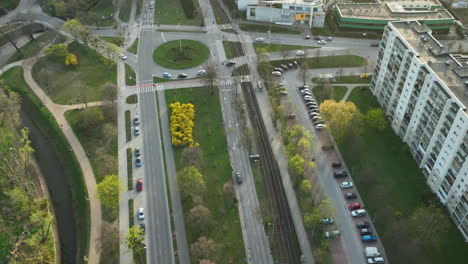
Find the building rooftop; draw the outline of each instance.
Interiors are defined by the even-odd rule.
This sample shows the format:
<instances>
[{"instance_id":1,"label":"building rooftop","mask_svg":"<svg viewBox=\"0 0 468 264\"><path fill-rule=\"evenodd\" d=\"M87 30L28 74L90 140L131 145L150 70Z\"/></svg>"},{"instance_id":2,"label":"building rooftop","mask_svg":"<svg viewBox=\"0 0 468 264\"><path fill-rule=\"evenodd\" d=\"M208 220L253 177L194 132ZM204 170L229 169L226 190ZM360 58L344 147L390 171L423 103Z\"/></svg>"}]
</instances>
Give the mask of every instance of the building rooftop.
<instances>
[{"instance_id":1,"label":"building rooftop","mask_svg":"<svg viewBox=\"0 0 468 264\"><path fill-rule=\"evenodd\" d=\"M412 1L388 0L377 3L351 3L337 4L336 7L338 12L344 17L386 20L427 20L450 19L454 19L452 15L436 0L420 0Z\"/></svg>"},{"instance_id":2,"label":"building rooftop","mask_svg":"<svg viewBox=\"0 0 468 264\"><path fill-rule=\"evenodd\" d=\"M266 5L273 4L281 4L298 5L311 6L322 5L324 1L320 0L275 0L267 1L269 0L261 1L263 0L259 1L259 4L262 3Z\"/></svg>"},{"instance_id":3,"label":"building rooftop","mask_svg":"<svg viewBox=\"0 0 468 264\"><path fill-rule=\"evenodd\" d=\"M461 103L468 107L468 56L459 54L452 54L448 52L448 47L443 45L432 36L431 31L426 25L422 25L416 21L408 21L406 22L391 22L391 25L394 27L417 54L416 54L421 62L427 64L438 76L453 93Z\"/></svg>"}]
</instances>

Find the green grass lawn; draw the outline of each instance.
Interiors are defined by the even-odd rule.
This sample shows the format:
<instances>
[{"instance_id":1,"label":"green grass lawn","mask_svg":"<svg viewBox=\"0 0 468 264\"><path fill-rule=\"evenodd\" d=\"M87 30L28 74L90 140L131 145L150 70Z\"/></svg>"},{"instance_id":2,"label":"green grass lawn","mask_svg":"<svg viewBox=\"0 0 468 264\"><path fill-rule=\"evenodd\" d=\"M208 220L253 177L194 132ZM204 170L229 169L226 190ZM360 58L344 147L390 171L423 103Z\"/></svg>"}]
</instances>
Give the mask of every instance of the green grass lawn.
<instances>
[{"instance_id":1,"label":"green grass lawn","mask_svg":"<svg viewBox=\"0 0 468 264\"><path fill-rule=\"evenodd\" d=\"M204 231L204 235L213 240L221 247L216 254L223 257L222 263L241 263L245 257L244 245L240 226L240 222L237 205L224 193L223 186L226 182L232 179L232 170L229 157L224 129L219 97L217 87L213 95L211 95L211 88L206 87L200 88L169 90L165 91L167 104L178 101L184 103L193 103L195 107L195 117L194 140L200 144L203 160L201 172L204 176L207 188L203 197L203 204L210 209L212 215L215 222L212 227L208 228ZM185 219L186 219L187 236L189 246L198 238L200 234L197 228L187 222L188 211L192 208L192 200L183 201ZM178 171L185 165L181 163L181 153L184 148L178 147L173 150Z\"/></svg>"},{"instance_id":2,"label":"green grass lawn","mask_svg":"<svg viewBox=\"0 0 468 264\"><path fill-rule=\"evenodd\" d=\"M99 38L104 40L110 43L112 43L118 46L119 48L120 46L123 42L124 41L124 37L114 37L100 36Z\"/></svg>"},{"instance_id":3,"label":"green grass lawn","mask_svg":"<svg viewBox=\"0 0 468 264\"><path fill-rule=\"evenodd\" d=\"M127 148L126 152L127 156L127 187L129 191L133 190L133 160L133 153L131 148Z\"/></svg>"},{"instance_id":4,"label":"green grass lawn","mask_svg":"<svg viewBox=\"0 0 468 264\"><path fill-rule=\"evenodd\" d=\"M191 40L176 40L174 41L170 41L160 46L154 51L153 56L154 61L158 64L164 67L174 69L185 69L194 67L199 65L203 63L207 60L210 55L210 51L207 46L200 42ZM180 51L180 50L182 50L182 55Z\"/></svg>"},{"instance_id":5,"label":"green grass lawn","mask_svg":"<svg viewBox=\"0 0 468 264\"><path fill-rule=\"evenodd\" d=\"M370 84L371 79L369 78L361 78L360 76L356 75L352 76L339 76L335 77L335 79L336 81L331 84ZM316 77L314 78L312 78L312 82L319 84L321 83L321 82L320 78Z\"/></svg>"},{"instance_id":6,"label":"green grass lawn","mask_svg":"<svg viewBox=\"0 0 468 264\"><path fill-rule=\"evenodd\" d=\"M57 33L53 31L47 31L35 39L24 46L19 49L21 50L22 54L17 51L9 58L6 64L7 64L20 60L34 56L50 41L57 35Z\"/></svg>"},{"instance_id":7,"label":"green grass lawn","mask_svg":"<svg viewBox=\"0 0 468 264\"><path fill-rule=\"evenodd\" d=\"M68 45L69 51L76 54L80 65L74 66L64 66L64 58L58 59L49 56L43 57L33 66L33 76L36 81L41 87L51 98L56 103L63 104L98 101L102 99L103 85L107 82L116 83L116 69L115 64L109 65L103 64L104 58L96 55L96 52L76 42L74 42Z\"/></svg>"},{"instance_id":8,"label":"green grass lawn","mask_svg":"<svg viewBox=\"0 0 468 264\"><path fill-rule=\"evenodd\" d=\"M131 95L126 98L126 103L129 104L134 104L138 103L138 96L135 94Z\"/></svg>"},{"instance_id":9,"label":"green grass lawn","mask_svg":"<svg viewBox=\"0 0 468 264\"><path fill-rule=\"evenodd\" d=\"M308 49L319 48L317 47L309 46L293 45L279 44L259 43L253 43L256 52L258 53L265 52L271 52L286 51L302 49Z\"/></svg>"},{"instance_id":10,"label":"green grass lawn","mask_svg":"<svg viewBox=\"0 0 468 264\"><path fill-rule=\"evenodd\" d=\"M316 57L306 58L305 61L310 69L325 68L350 67L359 67L365 65L365 59L359 56L351 55L339 55L337 56L332 56ZM296 57L295 59L277 60L270 62L275 67L279 66L284 63L290 63L294 61L299 61Z\"/></svg>"},{"instance_id":11,"label":"green grass lawn","mask_svg":"<svg viewBox=\"0 0 468 264\"><path fill-rule=\"evenodd\" d=\"M156 4L155 8L154 23L157 24L164 24L175 25L179 24L186 25L191 25L200 26L202 21L201 15L197 15L194 19L191 19L186 17L182 7L181 0L159 0ZM194 1L195 6L199 7L198 1Z\"/></svg>"},{"instance_id":12,"label":"green grass lawn","mask_svg":"<svg viewBox=\"0 0 468 264\"><path fill-rule=\"evenodd\" d=\"M135 85L136 83L136 75L133 69L127 64L125 64L125 71L126 85Z\"/></svg>"},{"instance_id":13,"label":"green grass lawn","mask_svg":"<svg viewBox=\"0 0 468 264\"><path fill-rule=\"evenodd\" d=\"M137 54L138 46L139 39L137 38L136 38L134 43L133 44L127 51L134 54Z\"/></svg>"},{"instance_id":14,"label":"green grass lawn","mask_svg":"<svg viewBox=\"0 0 468 264\"><path fill-rule=\"evenodd\" d=\"M418 264L435 263L454 264L467 257L468 245L465 243L451 220L448 235L442 238L437 244L437 248L424 245L424 241L419 241L423 246L414 246L413 235L409 228L403 228L408 218L416 208L422 206L430 200L435 198L426 184L424 176L409 152L407 147L389 126L380 133L364 124L361 130L354 130L339 148L341 152L365 203L371 217L375 219L374 223L382 240L390 262L395 263L414 263ZM378 103L367 88L355 88L348 100L354 102L363 113L373 108L379 107ZM399 220L393 215L395 211L402 211L402 216Z\"/></svg>"},{"instance_id":15,"label":"green grass lawn","mask_svg":"<svg viewBox=\"0 0 468 264\"><path fill-rule=\"evenodd\" d=\"M127 22L129 19L132 6L133 0L120 0L119 17L122 21Z\"/></svg>"},{"instance_id":16,"label":"green grass lawn","mask_svg":"<svg viewBox=\"0 0 468 264\"><path fill-rule=\"evenodd\" d=\"M3 9L12 10L16 8L20 1L18 0L4 0L0 1L0 9Z\"/></svg>"},{"instance_id":17,"label":"green grass lawn","mask_svg":"<svg viewBox=\"0 0 468 264\"><path fill-rule=\"evenodd\" d=\"M332 99L336 101L340 101L344 96L346 94L347 88L346 86L328 86L330 87L322 86L317 86L313 87L312 92L319 103L323 102L325 100Z\"/></svg>"},{"instance_id":18,"label":"green grass lawn","mask_svg":"<svg viewBox=\"0 0 468 264\"><path fill-rule=\"evenodd\" d=\"M227 59L231 59L234 58L233 51L231 48L230 44L229 46L229 41L223 41L222 44L223 42L224 51L225 49L225 54Z\"/></svg>"},{"instance_id":19,"label":"green grass lawn","mask_svg":"<svg viewBox=\"0 0 468 264\"><path fill-rule=\"evenodd\" d=\"M265 24L259 24L243 23L239 23L239 28L244 31L255 32L260 32L267 33L270 29L271 26L271 33L296 34L300 34L301 32L300 31L295 29L277 26L273 25Z\"/></svg>"},{"instance_id":20,"label":"green grass lawn","mask_svg":"<svg viewBox=\"0 0 468 264\"><path fill-rule=\"evenodd\" d=\"M126 111L125 112L125 119L126 135L126 142L129 142L132 138L131 128L130 111L128 110Z\"/></svg>"},{"instance_id":21,"label":"green grass lawn","mask_svg":"<svg viewBox=\"0 0 468 264\"><path fill-rule=\"evenodd\" d=\"M112 16L115 11L113 4L113 0L102 0L98 1L97 0L95 5L85 12L81 12L78 18L82 24L86 25L102 27L115 26L116 23Z\"/></svg>"}]
</instances>

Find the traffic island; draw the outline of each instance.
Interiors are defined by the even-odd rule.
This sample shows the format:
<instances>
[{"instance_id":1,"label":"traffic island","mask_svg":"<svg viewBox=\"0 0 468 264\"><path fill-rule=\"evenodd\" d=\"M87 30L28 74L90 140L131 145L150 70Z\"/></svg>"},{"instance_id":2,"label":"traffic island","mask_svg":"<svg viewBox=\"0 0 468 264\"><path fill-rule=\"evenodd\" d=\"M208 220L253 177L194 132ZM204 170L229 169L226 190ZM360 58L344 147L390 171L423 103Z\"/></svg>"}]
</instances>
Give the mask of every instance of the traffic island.
<instances>
[{"instance_id":1,"label":"traffic island","mask_svg":"<svg viewBox=\"0 0 468 264\"><path fill-rule=\"evenodd\" d=\"M192 68L196 66L200 65L205 62L208 58L210 54L209 48L201 42L190 40L175 40L166 43L160 46L154 51L153 56L154 61L158 64L164 67L172 69L183 69Z\"/></svg>"}]
</instances>

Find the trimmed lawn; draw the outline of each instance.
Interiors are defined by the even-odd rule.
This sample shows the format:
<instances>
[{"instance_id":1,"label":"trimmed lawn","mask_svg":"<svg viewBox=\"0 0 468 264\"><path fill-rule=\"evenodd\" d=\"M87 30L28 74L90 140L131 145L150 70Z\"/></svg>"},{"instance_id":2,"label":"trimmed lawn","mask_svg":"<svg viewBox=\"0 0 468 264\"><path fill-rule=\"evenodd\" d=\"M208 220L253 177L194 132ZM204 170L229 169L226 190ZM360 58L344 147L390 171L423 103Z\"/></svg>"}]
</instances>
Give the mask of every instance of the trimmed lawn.
<instances>
[{"instance_id":1,"label":"trimmed lawn","mask_svg":"<svg viewBox=\"0 0 468 264\"><path fill-rule=\"evenodd\" d=\"M351 67L359 67L365 65L365 59L359 56L353 55L339 55L337 56L332 56L316 57L306 58L305 61L310 69L325 68ZM277 67L284 63L291 63L294 61L299 61L298 57L293 59L279 60L271 61L271 64L275 67Z\"/></svg>"},{"instance_id":2,"label":"trimmed lawn","mask_svg":"<svg viewBox=\"0 0 468 264\"><path fill-rule=\"evenodd\" d=\"M194 140L199 143L203 157L203 162L201 172L204 176L206 184L206 190L203 196L203 205L210 209L215 223L210 227L205 229L202 234L209 238L214 240L220 247L216 254L223 259L222 263L240 263L244 261L245 255L243 239L241 230L237 204L223 192L223 186L226 182L232 179L232 172L224 129L219 97L218 88L215 89L214 95L211 95L211 88L207 87L198 87L200 88L169 90L165 91L166 97L167 105L177 101L183 103L192 103L195 107L195 117ZM188 242L189 246L201 235L199 227L193 226L188 220L189 211L193 207L192 200L183 200L184 213L187 231ZM181 169L185 166L181 162L182 147L175 147L174 152L177 170Z\"/></svg>"},{"instance_id":3,"label":"trimmed lawn","mask_svg":"<svg viewBox=\"0 0 468 264\"><path fill-rule=\"evenodd\" d=\"M407 226L407 220L416 208L424 206L430 201L436 199L425 182L424 176L409 152L408 148L394 132L390 127L378 132L364 124L361 129L352 131L344 142L340 145L340 149L350 171L371 216L375 219L374 223L385 247L390 263L414 263L418 264L429 263L458 263L467 257L468 245L464 242L451 219L448 234L438 242L436 247L425 244L425 241L418 241L422 244L415 244L418 239ZM354 102L363 113L373 108L379 107L376 100L367 88L355 88L348 100ZM398 219L394 215L395 211L400 211L403 215Z\"/></svg>"},{"instance_id":4,"label":"trimmed lawn","mask_svg":"<svg viewBox=\"0 0 468 264\"><path fill-rule=\"evenodd\" d=\"M160 46L154 51L153 56L154 61L158 64L164 67L174 69L185 69L194 67L199 65L206 61L210 55L210 51L208 47L202 43L197 41L189 40L175 40L166 43Z\"/></svg>"},{"instance_id":5,"label":"trimmed lawn","mask_svg":"<svg viewBox=\"0 0 468 264\"><path fill-rule=\"evenodd\" d=\"M127 51L133 53L133 54L137 54L139 40L140 39L136 38L133 44Z\"/></svg>"},{"instance_id":6,"label":"trimmed lawn","mask_svg":"<svg viewBox=\"0 0 468 264\"><path fill-rule=\"evenodd\" d=\"M57 33L53 31L47 31L35 39L24 46L20 48L22 54L17 51L9 58L6 64L7 64L20 60L34 56L50 41L57 35Z\"/></svg>"},{"instance_id":7,"label":"trimmed lawn","mask_svg":"<svg viewBox=\"0 0 468 264\"><path fill-rule=\"evenodd\" d=\"M114 63L107 65L102 62L108 60L97 55L95 51L88 48L77 42L73 42L68 45L69 51L77 55L79 63L77 66L71 67L65 66L63 58L58 59L51 56L47 56L40 58L33 68L33 76L35 80L41 87L51 98L55 103L62 104L76 103L100 101L103 91L103 85L107 82L116 83L116 68Z\"/></svg>"},{"instance_id":8,"label":"trimmed lawn","mask_svg":"<svg viewBox=\"0 0 468 264\"><path fill-rule=\"evenodd\" d=\"M138 96L135 94L131 95L126 98L126 103L129 104L134 104L138 103Z\"/></svg>"},{"instance_id":9,"label":"trimmed lawn","mask_svg":"<svg viewBox=\"0 0 468 264\"><path fill-rule=\"evenodd\" d=\"M125 64L125 71L126 85L135 85L136 83L136 75L133 69L127 64Z\"/></svg>"},{"instance_id":10,"label":"trimmed lawn","mask_svg":"<svg viewBox=\"0 0 468 264\"><path fill-rule=\"evenodd\" d=\"M113 4L114 0L101 0L96 2L96 4L90 8L90 9L80 13L78 18L82 24L86 25L102 27L114 26L117 24L113 18L114 8Z\"/></svg>"},{"instance_id":11,"label":"trimmed lawn","mask_svg":"<svg viewBox=\"0 0 468 264\"><path fill-rule=\"evenodd\" d=\"M295 34L299 34L301 33L299 30L283 27L267 24L259 24L243 23L239 23L239 28L244 31L253 32L262 32L267 33L270 29L271 27L271 33Z\"/></svg>"},{"instance_id":12,"label":"trimmed lawn","mask_svg":"<svg viewBox=\"0 0 468 264\"><path fill-rule=\"evenodd\" d=\"M345 86L328 86L330 87L322 86L317 86L313 87L312 92L316 98L319 103L321 103L326 100L331 99L332 99L338 102L339 101L344 97L348 88Z\"/></svg>"},{"instance_id":13,"label":"trimmed lawn","mask_svg":"<svg viewBox=\"0 0 468 264\"><path fill-rule=\"evenodd\" d=\"M193 19L187 18L183 10L181 0L160 0L155 4L154 24L164 24L175 25L179 24L186 25L191 25L200 26L202 22L202 18L201 15L196 15ZM198 1L194 1L195 7L199 7Z\"/></svg>"},{"instance_id":14,"label":"trimmed lawn","mask_svg":"<svg viewBox=\"0 0 468 264\"><path fill-rule=\"evenodd\" d=\"M336 82L332 82L332 84L370 84L371 79L369 78L361 78L360 76L356 75L352 76L339 76L335 77ZM321 82L320 78L316 77L314 78L312 78L312 82L319 84L321 83Z\"/></svg>"},{"instance_id":15,"label":"trimmed lawn","mask_svg":"<svg viewBox=\"0 0 468 264\"><path fill-rule=\"evenodd\" d=\"M253 43L256 53L273 52L286 51L302 49L308 49L319 48L317 47L309 46L293 45L279 44L259 43Z\"/></svg>"},{"instance_id":16,"label":"trimmed lawn","mask_svg":"<svg viewBox=\"0 0 468 264\"><path fill-rule=\"evenodd\" d=\"M120 46L123 42L124 41L124 37L114 37L100 36L99 38L104 40L110 43L112 43L118 46L119 48Z\"/></svg>"},{"instance_id":17,"label":"trimmed lawn","mask_svg":"<svg viewBox=\"0 0 468 264\"><path fill-rule=\"evenodd\" d=\"M119 15L119 17L122 21L127 22L129 19L132 6L133 0L120 0Z\"/></svg>"}]
</instances>

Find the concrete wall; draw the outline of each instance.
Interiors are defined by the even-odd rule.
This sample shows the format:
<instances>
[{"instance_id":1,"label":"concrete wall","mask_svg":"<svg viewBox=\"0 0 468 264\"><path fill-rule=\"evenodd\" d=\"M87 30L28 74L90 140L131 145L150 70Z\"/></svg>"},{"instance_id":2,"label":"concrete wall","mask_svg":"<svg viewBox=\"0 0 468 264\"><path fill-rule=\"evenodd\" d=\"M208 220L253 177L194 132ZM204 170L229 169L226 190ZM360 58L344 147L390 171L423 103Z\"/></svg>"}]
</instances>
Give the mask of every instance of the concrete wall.
<instances>
[{"instance_id":1,"label":"concrete wall","mask_svg":"<svg viewBox=\"0 0 468 264\"><path fill-rule=\"evenodd\" d=\"M294 23L295 21L295 15L294 13L287 10L274 8L264 7L249 7L247 10L247 20L251 20L265 22L285 22ZM251 16L254 14L256 16Z\"/></svg>"},{"instance_id":2,"label":"concrete wall","mask_svg":"<svg viewBox=\"0 0 468 264\"><path fill-rule=\"evenodd\" d=\"M237 6L239 10L246 10L248 5L257 5L259 1L260 0L237 0L236 3L237 1Z\"/></svg>"}]
</instances>

